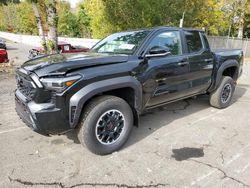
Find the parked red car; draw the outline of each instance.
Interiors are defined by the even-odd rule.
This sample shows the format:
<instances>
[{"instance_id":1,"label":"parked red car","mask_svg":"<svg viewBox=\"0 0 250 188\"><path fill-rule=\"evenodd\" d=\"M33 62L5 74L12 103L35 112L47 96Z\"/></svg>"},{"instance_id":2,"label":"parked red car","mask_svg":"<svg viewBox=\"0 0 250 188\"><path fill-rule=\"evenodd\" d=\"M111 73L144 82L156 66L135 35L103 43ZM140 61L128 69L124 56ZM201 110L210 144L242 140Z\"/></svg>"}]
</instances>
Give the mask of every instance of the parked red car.
<instances>
[{"instance_id":1,"label":"parked red car","mask_svg":"<svg viewBox=\"0 0 250 188\"><path fill-rule=\"evenodd\" d=\"M4 49L0 49L0 63L5 63L9 61L8 58L8 54L6 50Z\"/></svg>"},{"instance_id":2,"label":"parked red car","mask_svg":"<svg viewBox=\"0 0 250 188\"><path fill-rule=\"evenodd\" d=\"M90 49L86 48L79 48L75 47L68 43L64 42L58 42L58 51L61 53L73 53L82 52L86 52ZM29 59L31 59L37 56L42 55L43 55L45 51L44 52L44 48L40 47L36 48L34 48L29 51Z\"/></svg>"}]
</instances>

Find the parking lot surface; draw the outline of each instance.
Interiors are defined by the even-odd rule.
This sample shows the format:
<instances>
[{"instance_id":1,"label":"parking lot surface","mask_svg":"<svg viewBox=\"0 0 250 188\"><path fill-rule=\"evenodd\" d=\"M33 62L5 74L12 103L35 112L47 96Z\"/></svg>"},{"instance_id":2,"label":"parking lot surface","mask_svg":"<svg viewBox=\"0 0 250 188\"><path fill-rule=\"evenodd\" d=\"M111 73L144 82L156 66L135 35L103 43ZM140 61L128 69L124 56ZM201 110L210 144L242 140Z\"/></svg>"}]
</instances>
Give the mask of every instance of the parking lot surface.
<instances>
[{"instance_id":1,"label":"parking lot surface","mask_svg":"<svg viewBox=\"0 0 250 188\"><path fill-rule=\"evenodd\" d=\"M125 146L119 151L107 156L98 156L91 153L78 142L74 131L58 136L46 137L38 134L29 129L18 117L15 112L14 99L15 80L13 74L0 73L0 187L60 187L64 188L83 187L189 187L233 187L250 187L250 83L250 62L245 61L244 72L238 83L231 106L226 109L221 110L210 107L207 96L200 96L195 99L188 99L164 106L150 111L141 117L140 126L134 128L129 140ZM16 59L18 64L22 63L28 55L29 46L7 42L8 52L11 59Z\"/></svg>"}]
</instances>

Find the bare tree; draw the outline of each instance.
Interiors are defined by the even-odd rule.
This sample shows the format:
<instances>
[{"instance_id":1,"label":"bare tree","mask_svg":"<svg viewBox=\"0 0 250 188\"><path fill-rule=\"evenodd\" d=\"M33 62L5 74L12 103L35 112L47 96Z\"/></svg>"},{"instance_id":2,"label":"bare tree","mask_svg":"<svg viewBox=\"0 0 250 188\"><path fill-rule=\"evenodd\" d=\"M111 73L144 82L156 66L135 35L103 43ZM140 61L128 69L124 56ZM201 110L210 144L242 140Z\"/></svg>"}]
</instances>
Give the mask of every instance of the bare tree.
<instances>
[{"instance_id":1,"label":"bare tree","mask_svg":"<svg viewBox=\"0 0 250 188\"><path fill-rule=\"evenodd\" d=\"M37 26L39 35L42 39L42 44L44 48L45 52L47 52L46 37L45 39L44 29L43 27L41 15L38 7L38 1L36 0L29 0L30 3L32 3L32 6L36 19Z\"/></svg>"},{"instance_id":2,"label":"bare tree","mask_svg":"<svg viewBox=\"0 0 250 188\"><path fill-rule=\"evenodd\" d=\"M239 27L238 34L238 38L243 38L244 22L245 12L246 14L247 8L247 0L240 0L238 4L239 4Z\"/></svg>"},{"instance_id":3,"label":"bare tree","mask_svg":"<svg viewBox=\"0 0 250 188\"><path fill-rule=\"evenodd\" d=\"M45 36L44 32L44 28L43 25L40 11L38 6L40 1L36 0L28 0L32 5L34 13L36 18L38 31L40 36L42 37L42 43L45 50L45 52L47 52L52 53L57 51L57 42L58 44L57 37L57 25L58 21L56 7L56 0L48 0L42 1L43 5L45 5L46 10L47 24L49 29L48 34L48 38L47 42Z\"/></svg>"},{"instance_id":4,"label":"bare tree","mask_svg":"<svg viewBox=\"0 0 250 188\"><path fill-rule=\"evenodd\" d=\"M50 53L57 51L58 47L57 49L58 42L57 35L57 28L58 20L56 8L56 0L47 0L45 1L47 16L47 20L49 29L48 34L48 40L47 42Z\"/></svg>"}]
</instances>

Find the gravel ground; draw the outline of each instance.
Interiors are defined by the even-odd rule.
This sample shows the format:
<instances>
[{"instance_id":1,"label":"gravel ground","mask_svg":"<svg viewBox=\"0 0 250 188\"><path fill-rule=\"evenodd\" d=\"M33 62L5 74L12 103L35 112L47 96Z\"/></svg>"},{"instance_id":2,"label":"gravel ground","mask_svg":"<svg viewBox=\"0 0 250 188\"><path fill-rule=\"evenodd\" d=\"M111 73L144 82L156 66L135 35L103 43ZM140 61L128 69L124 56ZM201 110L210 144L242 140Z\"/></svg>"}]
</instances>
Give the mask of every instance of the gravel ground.
<instances>
[{"instance_id":1,"label":"gravel ground","mask_svg":"<svg viewBox=\"0 0 250 188\"><path fill-rule=\"evenodd\" d=\"M250 61L245 63L243 76L239 80L232 104L228 109L220 110L210 107L206 96L181 101L153 110L142 116L139 128L135 127L127 144L118 152L105 156L98 156L91 153L85 148L80 145L73 131L61 136L45 137L34 132L25 126L15 113L14 106L14 95L15 83L14 74L0 73L0 187L61 187L66 188L83 187L210 187L250 187L250 122L249 118L250 110ZM20 65L27 57L29 46L8 42L10 59L16 58Z\"/></svg>"}]
</instances>

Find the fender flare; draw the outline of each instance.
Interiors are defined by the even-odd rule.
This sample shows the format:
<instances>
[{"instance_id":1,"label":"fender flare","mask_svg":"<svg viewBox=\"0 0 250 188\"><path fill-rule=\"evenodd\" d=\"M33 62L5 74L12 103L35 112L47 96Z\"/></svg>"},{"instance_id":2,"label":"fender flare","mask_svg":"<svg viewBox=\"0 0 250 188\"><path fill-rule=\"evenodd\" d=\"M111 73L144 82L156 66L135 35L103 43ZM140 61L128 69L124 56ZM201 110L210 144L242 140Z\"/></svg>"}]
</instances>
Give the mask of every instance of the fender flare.
<instances>
[{"instance_id":1,"label":"fender flare","mask_svg":"<svg viewBox=\"0 0 250 188\"><path fill-rule=\"evenodd\" d=\"M121 89L126 87L130 87L134 90L135 94L135 99L134 106L138 114L140 112L142 108L142 88L140 83L138 80L131 76L123 76L125 77L114 78L95 82L84 87L77 92L70 98L69 107L69 117L70 127L74 129L77 125L79 121L84 105L88 99L89 100L92 97L100 93L116 89ZM71 110L74 109L76 110Z\"/></svg>"},{"instance_id":2,"label":"fender flare","mask_svg":"<svg viewBox=\"0 0 250 188\"><path fill-rule=\"evenodd\" d=\"M219 68L216 74L215 84L215 88L217 88L219 86L221 79L223 75L223 72L228 68L232 67L236 67L236 74L238 78L239 64L236 60L228 60L223 63L222 64Z\"/></svg>"}]
</instances>

